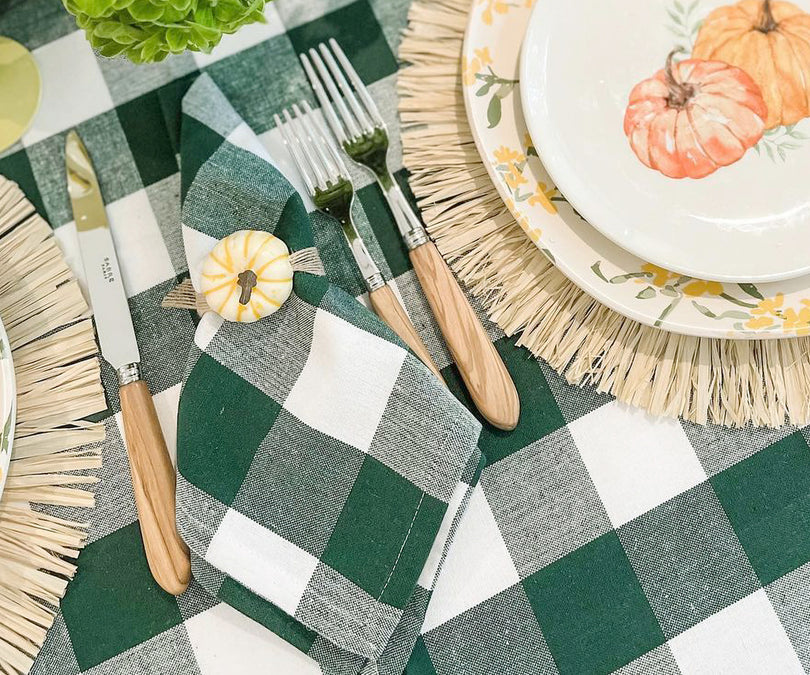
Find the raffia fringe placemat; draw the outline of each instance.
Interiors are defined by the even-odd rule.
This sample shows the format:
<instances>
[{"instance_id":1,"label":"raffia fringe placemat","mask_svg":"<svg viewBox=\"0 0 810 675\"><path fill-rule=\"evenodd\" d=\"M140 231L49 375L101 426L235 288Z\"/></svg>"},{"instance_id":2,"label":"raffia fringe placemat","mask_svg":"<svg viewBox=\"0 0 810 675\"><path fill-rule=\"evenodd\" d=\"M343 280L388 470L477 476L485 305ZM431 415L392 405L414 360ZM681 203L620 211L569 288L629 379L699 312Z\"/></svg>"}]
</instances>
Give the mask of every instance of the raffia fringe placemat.
<instances>
[{"instance_id":1,"label":"raffia fringe placemat","mask_svg":"<svg viewBox=\"0 0 810 675\"><path fill-rule=\"evenodd\" d=\"M570 282L527 238L498 195L477 152L466 115L461 86L461 53L471 0L416 0L410 9L409 25L400 48L400 58L409 65L400 72L399 86L403 136L404 164L412 174L411 185L431 234L452 269L482 303L491 319L509 335L521 334L518 342L560 372L571 384L588 385L655 414L677 416L702 424L709 422L731 426L778 426L788 422L803 425L810 422L810 338L752 341L709 339L681 336L642 325L603 306Z\"/></svg>"},{"instance_id":2,"label":"raffia fringe placemat","mask_svg":"<svg viewBox=\"0 0 810 675\"><path fill-rule=\"evenodd\" d=\"M98 481L89 471L101 467L101 450L81 448L104 440L104 424L83 421L86 417L106 409L93 328L88 309L77 283L56 243L50 226L39 216L16 184L0 176L0 312L11 344L17 384L17 418L9 476L0 504L0 674L28 673L52 623L56 607L76 569L73 563L86 538L86 524L60 519L42 512L36 505L94 507L94 495L82 487Z\"/></svg>"}]
</instances>

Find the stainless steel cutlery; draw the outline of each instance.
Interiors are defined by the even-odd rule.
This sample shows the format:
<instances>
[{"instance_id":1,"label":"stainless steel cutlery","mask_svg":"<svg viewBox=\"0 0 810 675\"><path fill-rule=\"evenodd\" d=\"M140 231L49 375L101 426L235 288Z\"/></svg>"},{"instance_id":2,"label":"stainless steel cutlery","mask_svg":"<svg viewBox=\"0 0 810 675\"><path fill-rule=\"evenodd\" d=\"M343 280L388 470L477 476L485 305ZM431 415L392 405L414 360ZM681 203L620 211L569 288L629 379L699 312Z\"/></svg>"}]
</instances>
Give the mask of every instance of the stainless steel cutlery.
<instances>
[{"instance_id":1,"label":"stainless steel cutlery","mask_svg":"<svg viewBox=\"0 0 810 675\"><path fill-rule=\"evenodd\" d=\"M511 430L517 425L520 411L519 397L510 375L469 302L392 175L388 164L389 134L385 122L367 88L336 41L332 39L299 56L330 128L346 154L355 162L371 172L385 196L396 222L414 269L455 362L473 401L483 416L493 425L504 430Z\"/></svg>"}]
</instances>

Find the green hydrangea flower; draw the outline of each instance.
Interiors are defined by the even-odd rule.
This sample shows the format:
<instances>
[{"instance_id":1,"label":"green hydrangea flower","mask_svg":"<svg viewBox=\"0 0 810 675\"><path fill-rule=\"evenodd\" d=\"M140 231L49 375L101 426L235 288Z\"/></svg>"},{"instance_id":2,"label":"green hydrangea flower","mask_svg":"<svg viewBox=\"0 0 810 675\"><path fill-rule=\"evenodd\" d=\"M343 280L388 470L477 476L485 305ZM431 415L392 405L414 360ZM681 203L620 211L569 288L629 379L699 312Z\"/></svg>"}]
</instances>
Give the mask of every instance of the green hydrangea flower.
<instances>
[{"instance_id":1,"label":"green hydrangea flower","mask_svg":"<svg viewBox=\"0 0 810 675\"><path fill-rule=\"evenodd\" d=\"M264 20L263 11L267 0L61 0L67 10L74 15L80 28L84 29L91 45L101 54L108 57L123 55L136 63L161 61L172 53L180 53L186 50L209 52L218 44L224 34L234 32L246 24Z\"/></svg>"}]
</instances>

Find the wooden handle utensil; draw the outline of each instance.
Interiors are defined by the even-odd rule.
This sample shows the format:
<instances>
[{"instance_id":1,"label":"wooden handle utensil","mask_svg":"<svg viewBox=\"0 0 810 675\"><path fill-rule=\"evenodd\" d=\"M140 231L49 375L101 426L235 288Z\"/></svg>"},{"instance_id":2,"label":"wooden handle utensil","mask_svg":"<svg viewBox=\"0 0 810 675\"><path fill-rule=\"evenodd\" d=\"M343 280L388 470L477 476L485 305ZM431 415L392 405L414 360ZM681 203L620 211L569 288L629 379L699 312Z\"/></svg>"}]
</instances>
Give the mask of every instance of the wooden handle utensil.
<instances>
[{"instance_id":1,"label":"wooden handle utensil","mask_svg":"<svg viewBox=\"0 0 810 675\"><path fill-rule=\"evenodd\" d=\"M434 315L474 403L483 416L495 427L505 430L513 430L518 422L520 411L519 397L510 375L485 330L449 268L432 242L428 242L410 250L409 256Z\"/></svg>"},{"instance_id":2,"label":"wooden handle utensil","mask_svg":"<svg viewBox=\"0 0 810 675\"><path fill-rule=\"evenodd\" d=\"M177 533L175 518L176 494L175 474L148 386L142 379L120 387L120 396L124 430L127 443L134 493L147 560L153 576L159 585L170 594L179 595L185 591L190 581L190 562L189 549Z\"/></svg>"},{"instance_id":3,"label":"wooden handle utensil","mask_svg":"<svg viewBox=\"0 0 810 675\"><path fill-rule=\"evenodd\" d=\"M369 293L369 299L373 310L413 351L432 372L444 383L441 373L433 361L421 338L416 331L403 307L388 284Z\"/></svg>"}]
</instances>

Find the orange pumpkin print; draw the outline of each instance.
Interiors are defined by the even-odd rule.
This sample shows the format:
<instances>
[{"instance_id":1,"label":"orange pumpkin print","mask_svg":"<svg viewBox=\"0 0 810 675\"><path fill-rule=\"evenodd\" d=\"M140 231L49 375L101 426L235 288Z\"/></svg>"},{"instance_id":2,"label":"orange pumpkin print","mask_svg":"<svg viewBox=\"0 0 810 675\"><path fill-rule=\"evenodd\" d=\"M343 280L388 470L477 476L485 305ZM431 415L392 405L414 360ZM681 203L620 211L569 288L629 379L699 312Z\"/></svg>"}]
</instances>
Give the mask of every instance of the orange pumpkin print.
<instances>
[{"instance_id":1,"label":"orange pumpkin print","mask_svg":"<svg viewBox=\"0 0 810 675\"><path fill-rule=\"evenodd\" d=\"M688 59L676 64L672 60L679 50L674 50L668 57L664 68L651 77L635 86L630 95L624 121L624 131L635 154L647 166L671 178L704 178L720 168L735 163L752 147L758 143L764 133L767 108L759 88L749 75L741 69L722 62Z\"/></svg>"},{"instance_id":2,"label":"orange pumpkin print","mask_svg":"<svg viewBox=\"0 0 810 675\"><path fill-rule=\"evenodd\" d=\"M810 15L790 2L765 0L744 0L736 4L715 9L705 19L698 34L692 56L696 58L722 61L743 69L759 86L768 109L766 129L781 125L791 125L810 115Z\"/></svg>"}]
</instances>

